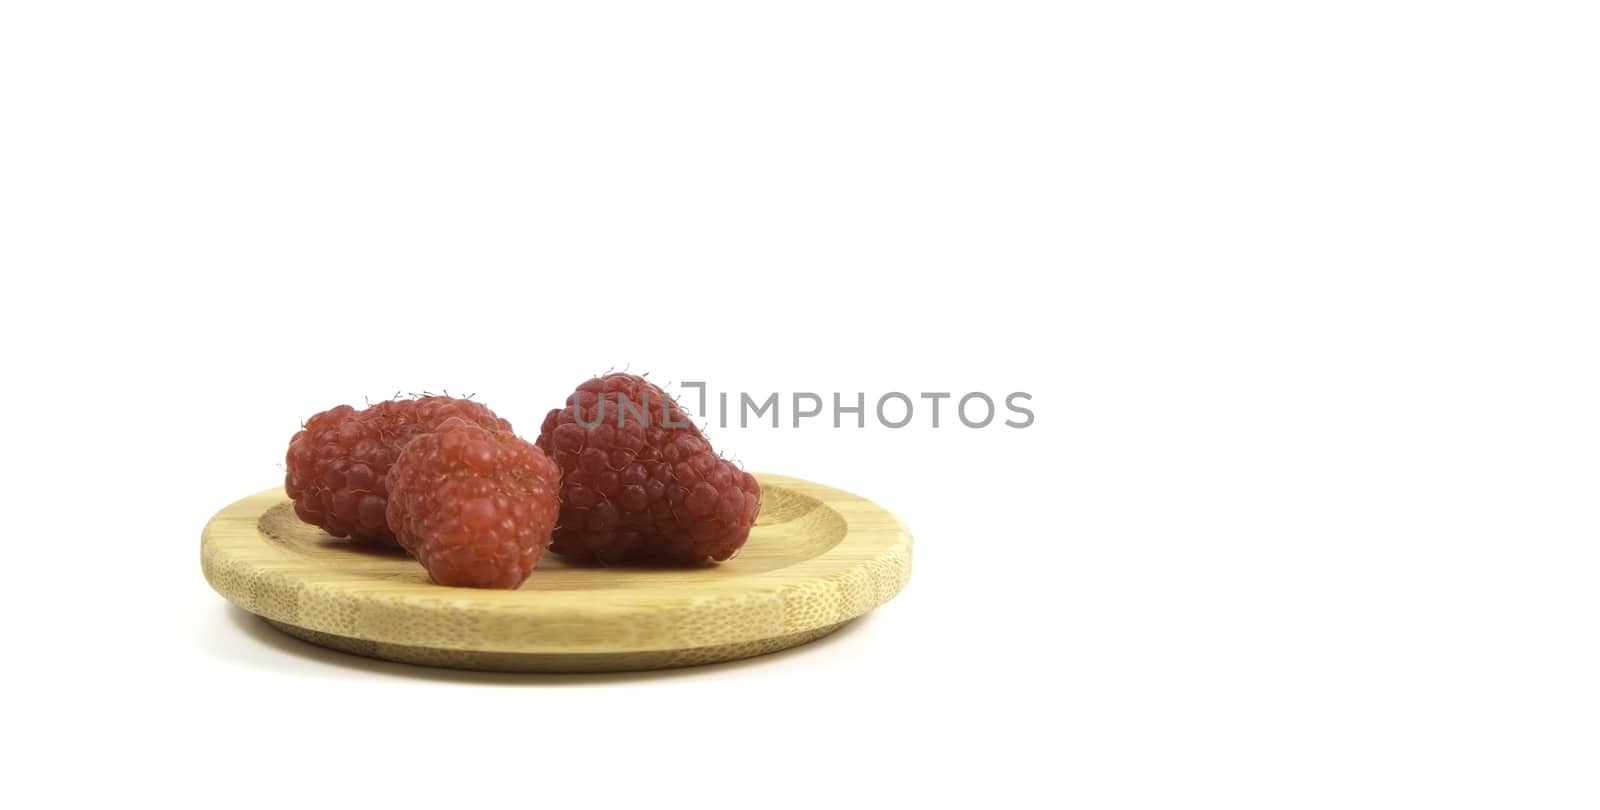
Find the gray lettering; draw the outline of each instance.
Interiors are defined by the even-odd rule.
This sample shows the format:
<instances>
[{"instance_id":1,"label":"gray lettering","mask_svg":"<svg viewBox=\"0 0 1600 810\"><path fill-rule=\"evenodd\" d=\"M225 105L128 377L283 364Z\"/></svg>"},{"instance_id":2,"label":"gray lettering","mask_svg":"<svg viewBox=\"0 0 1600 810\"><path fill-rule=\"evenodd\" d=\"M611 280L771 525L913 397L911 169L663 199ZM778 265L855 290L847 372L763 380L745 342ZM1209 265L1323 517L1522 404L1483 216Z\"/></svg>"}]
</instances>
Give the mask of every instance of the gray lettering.
<instances>
[{"instance_id":1,"label":"gray lettering","mask_svg":"<svg viewBox=\"0 0 1600 810\"><path fill-rule=\"evenodd\" d=\"M993 400L985 394L978 392L973 392L962 397L958 404L958 415L960 419L968 428L979 428L987 426L993 419L995 415L995 408ZM967 403L975 398L983 400L988 410L986 417L980 422L974 422L968 419L966 413Z\"/></svg>"},{"instance_id":2,"label":"gray lettering","mask_svg":"<svg viewBox=\"0 0 1600 810\"><path fill-rule=\"evenodd\" d=\"M772 426L776 428L779 424L778 394L774 392L762 404L758 409L748 393L741 393L741 404L740 427L748 427L747 419L752 410L756 418L762 417L770 409L772 413Z\"/></svg>"},{"instance_id":3,"label":"gray lettering","mask_svg":"<svg viewBox=\"0 0 1600 810\"><path fill-rule=\"evenodd\" d=\"M617 423L619 427L624 427L629 413L633 413L641 427L648 425L649 402L650 398L649 392L645 391L643 395L644 402L640 406L632 402L631 398L620 392L616 394L619 408Z\"/></svg>"},{"instance_id":4,"label":"gray lettering","mask_svg":"<svg viewBox=\"0 0 1600 810\"><path fill-rule=\"evenodd\" d=\"M799 428L802 418L818 416L822 411L822 399L818 394L807 392L795 392L793 396L793 426ZM814 410L802 410L800 404L803 399L808 399L816 404Z\"/></svg>"},{"instance_id":5,"label":"gray lettering","mask_svg":"<svg viewBox=\"0 0 1600 810\"><path fill-rule=\"evenodd\" d=\"M890 392L879 398L877 405L877 415L880 422L891 429L896 429L904 427L911 421L913 414L913 407L911 399L905 394L898 392ZM894 397L905 403L905 417L897 423L891 422L885 417L885 403Z\"/></svg>"},{"instance_id":6,"label":"gray lettering","mask_svg":"<svg viewBox=\"0 0 1600 810\"><path fill-rule=\"evenodd\" d=\"M1007 407L1014 412L1026 416L1026 421L1016 422L1007 419L1005 425L1015 428L1025 428L1031 426L1034 420L1034 414L1032 410L1021 406L1015 405L1013 401L1017 399L1032 400L1031 394L1024 392L1015 392L1007 396L1006 401Z\"/></svg>"},{"instance_id":7,"label":"gray lettering","mask_svg":"<svg viewBox=\"0 0 1600 810\"><path fill-rule=\"evenodd\" d=\"M582 416L583 410L581 406L581 397L575 397L574 408L574 413L575 421L584 428L592 428L601 424L604 420L604 408L606 397L602 394L598 396L596 418L591 422L585 421Z\"/></svg>"},{"instance_id":8,"label":"gray lettering","mask_svg":"<svg viewBox=\"0 0 1600 810\"><path fill-rule=\"evenodd\" d=\"M931 400L932 404L931 425L935 428L939 428L939 400L951 397L950 392L921 392L920 397Z\"/></svg>"},{"instance_id":9,"label":"gray lettering","mask_svg":"<svg viewBox=\"0 0 1600 810\"><path fill-rule=\"evenodd\" d=\"M662 404L662 426L669 429L677 429L690 427L691 422L685 421L674 421L671 417L673 400L664 394Z\"/></svg>"},{"instance_id":10,"label":"gray lettering","mask_svg":"<svg viewBox=\"0 0 1600 810\"><path fill-rule=\"evenodd\" d=\"M853 413L857 415L858 428L864 428L865 424L864 408L865 404L865 394L857 392L857 403L855 407L844 407L841 403L840 393L835 392L833 396L834 418L833 427L838 428L842 427L841 418L842 413Z\"/></svg>"},{"instance_id":11,"label":"gray lettering","mask_svg":"<svg viewBox=\"0 0 1600 810\"><path fill-rule=\"evenodd\" d=\"M696 388L698 392L699 402L697 410L697 414L701 419L706 419L706 383L702 381L688 381L679 383L679 387Z\"/></svg>"}]
</instances>

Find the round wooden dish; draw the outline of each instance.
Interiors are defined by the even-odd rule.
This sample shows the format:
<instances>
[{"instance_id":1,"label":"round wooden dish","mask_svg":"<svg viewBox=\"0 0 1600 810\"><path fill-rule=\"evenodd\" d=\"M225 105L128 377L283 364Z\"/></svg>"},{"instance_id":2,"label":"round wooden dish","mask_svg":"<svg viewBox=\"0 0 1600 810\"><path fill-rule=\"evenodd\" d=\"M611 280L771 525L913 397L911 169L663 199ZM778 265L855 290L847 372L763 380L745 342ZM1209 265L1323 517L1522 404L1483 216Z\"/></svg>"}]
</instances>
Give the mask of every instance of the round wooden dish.
<instances>
[{"instance_id":1,"label":"round wooden dish","mask_svg":"<svg viewBox=\"0 0 1600 810\"><path fill-rule=\"evenodd\" d=\"M444 587L431 583L422 567L402 552L339 540L297 520L281 487L241 499L213 516L202 533L201 562L207 581L224 597L289 634L340 651L415 664L498 671L583 672L653 669L703 664L764 654L818 639L891 598L908 582L913 541L906 527L885 509L863 498L812 482L775 475L756 474L763 487L763 506L745 548L733 559L719 565L691 568L576 567L548 554L520 590L500 591Z\"/></svg>"}]
</instances>

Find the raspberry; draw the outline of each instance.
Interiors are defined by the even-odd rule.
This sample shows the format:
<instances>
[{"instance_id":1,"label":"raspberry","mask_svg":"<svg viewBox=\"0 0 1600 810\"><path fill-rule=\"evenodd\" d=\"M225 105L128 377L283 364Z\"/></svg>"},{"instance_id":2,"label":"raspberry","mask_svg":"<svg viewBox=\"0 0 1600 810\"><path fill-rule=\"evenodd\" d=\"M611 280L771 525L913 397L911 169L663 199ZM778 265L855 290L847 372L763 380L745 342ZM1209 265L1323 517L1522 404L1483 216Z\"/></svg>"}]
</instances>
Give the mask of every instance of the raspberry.
<instances>
[{"instance_id":1,"label":"raspberry","mask_svg":"<svg viewBox=\"0 0 1600 810\"><path fill-rule=\"evenodd\" d=\"M559 508L560 470L540 449L506 431L488 430L459 418L451 418L431 434L419 436L404 448L390 471L387 519L400 544L423 564L435 582L442 585L485 588L516 588L526 579L550 543Z\"/></svg>"},{"instance_id":2,"label":"raspberry","mask_svg":"<svg viewBox=\"0 0 1600 810\"><path fill-rule=\"evenodd\" d=\"M417 435L431 432L450 417L461 417L488 428L510 431L510 424L479 403L450 397L429 396L380 402L362 411L345 404L314 415L292 439L287 450L285 488L300 520L324 529L329 535L367 540L394 538L385 521L387 472L403 447Z\"/></svg>"},{"instance_id":3,"label":"raspberry","mask_svg":"<svg viewBox=\"0 0 1600 810\"><path fill-rule=\"evenodd\" d=\"M759 509L761 493L755 478L719 456L680 408L657 387L637 375L611 374L584 382L568 399L566 407L549 412L536 442L562 469L562 507L551 550L574 562L609 564L634 563L697 564L728 559L745 543Z\"/></svg>"}]
</instances>

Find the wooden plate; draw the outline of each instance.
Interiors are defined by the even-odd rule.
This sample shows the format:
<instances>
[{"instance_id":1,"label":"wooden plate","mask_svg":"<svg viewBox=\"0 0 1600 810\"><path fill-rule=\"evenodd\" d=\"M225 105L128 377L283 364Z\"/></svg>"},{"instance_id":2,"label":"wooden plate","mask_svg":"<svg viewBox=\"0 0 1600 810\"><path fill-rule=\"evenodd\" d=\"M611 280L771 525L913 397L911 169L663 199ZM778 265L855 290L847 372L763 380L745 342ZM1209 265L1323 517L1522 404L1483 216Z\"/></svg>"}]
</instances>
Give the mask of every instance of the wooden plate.
<instances>
[{"instance_id":1,"label":"wooden plate","mask_svg":"<svg viewBox=\"0 0 1600 810\"><path fill-rule=\"evenodd\" d=\"M576 567L548 554L520 590L496 591L432 585L422 567L402 552L342 541L298 521L281 486L243 499L215 514L202 533L202 568L209 583L224 597L291 635L340 651L415 664L502 671L570 672L654 669L702 664L765 654L819 638L892 598L910 579L912 540L907 528L885 509L863 498L812 482L760 473L763 505L748 542L735 558L719 565L685 569Z\"/></svg>"}]
</instances>

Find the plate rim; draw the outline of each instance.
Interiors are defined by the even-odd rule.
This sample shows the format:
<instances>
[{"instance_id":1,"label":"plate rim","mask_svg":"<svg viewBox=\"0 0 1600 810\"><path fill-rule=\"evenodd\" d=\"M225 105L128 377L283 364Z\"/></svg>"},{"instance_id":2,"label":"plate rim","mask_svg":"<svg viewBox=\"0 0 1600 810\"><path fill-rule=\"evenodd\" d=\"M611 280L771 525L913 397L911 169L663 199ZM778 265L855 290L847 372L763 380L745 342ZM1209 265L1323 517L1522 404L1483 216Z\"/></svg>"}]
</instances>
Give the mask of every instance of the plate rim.
<instances>
[{"instance_id":1,"label":"plate rim","mask_svg":"<svg viewBox=\"0 0 1600 810\"><path fill-rule=\"evenodd\" d=\"M894 597L909 581L913 541L909 529L890 510L857 495L802 478L753 472L762 485L782 487L813 498L845 520L845 535L823 553L785 566L709 583L705 590L674 584L628 587L614 603L595 602L591 591L485 590L412 582L387 583L304 560L268 537L259 529L259 520L270 508L289 500L281 485L241 498L215 513L201 532L202 570L211 587L227 600L256 615L310 630L373 642L466 651L559 654L658 651L742 643L811 630L856 618ZM440 621L472 628L457 638L440 638Z\"/></svg>"}]
</instances>

